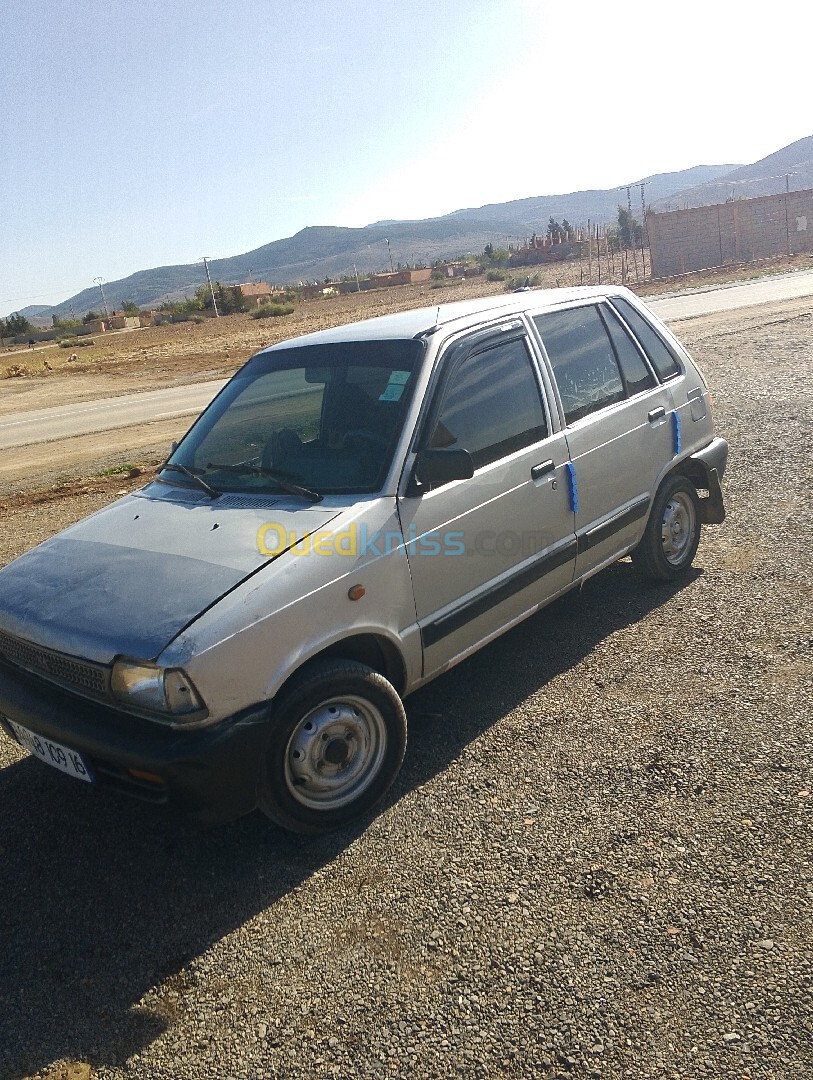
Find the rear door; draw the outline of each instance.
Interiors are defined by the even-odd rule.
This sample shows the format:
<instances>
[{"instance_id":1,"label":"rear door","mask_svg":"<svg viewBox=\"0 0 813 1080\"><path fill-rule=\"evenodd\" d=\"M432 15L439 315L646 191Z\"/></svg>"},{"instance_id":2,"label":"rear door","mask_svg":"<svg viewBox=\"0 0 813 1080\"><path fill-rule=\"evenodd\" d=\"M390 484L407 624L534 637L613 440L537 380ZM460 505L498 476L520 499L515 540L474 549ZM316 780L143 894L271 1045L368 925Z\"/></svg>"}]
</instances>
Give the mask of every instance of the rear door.
<instances>
[{"instance_id":1,"label":"rear door","mask_svg":"<svg viewBox=\"0 0 813 1080\"><path fill-rule=\"evenodd\" d=\"M440 361L439 376L418 439L418 448L464 448L473 457L474 477L423 490L409 489L400 502L400 516L407 547L424 653L424 676L428 676L477 647L569 585L573 577L576 546L566 478L567 448L564 433L551 433L551 417L534 353L524 325L516 319L496 329L466 337L449 346Z\"/></svg>"},{"instance_id":2,"label":"rear door","mask_svg":"<svg viewBox=\"0 0 813 1080\"><path fill-rule=\"evenodd\" d=\"M659 476L674 454L674 434L671 420L672 402L668 388L660 384L646 358L610 305L603 301L533 316L557 384L573 472L573 496L578 547L576 577L584 576L617 559L632 546L640 535Z\"/></svg>"}]
</instances>

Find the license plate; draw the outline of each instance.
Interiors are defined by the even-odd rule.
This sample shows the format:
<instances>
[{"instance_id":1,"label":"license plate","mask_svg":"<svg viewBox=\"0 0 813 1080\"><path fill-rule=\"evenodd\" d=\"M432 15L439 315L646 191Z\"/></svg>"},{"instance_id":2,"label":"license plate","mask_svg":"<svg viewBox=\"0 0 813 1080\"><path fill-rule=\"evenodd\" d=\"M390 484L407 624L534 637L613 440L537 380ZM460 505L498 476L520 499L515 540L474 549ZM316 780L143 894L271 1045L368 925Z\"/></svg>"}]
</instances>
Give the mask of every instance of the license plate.
<instances>
[{"instance_id":1,"label":"license plate","mask_svg":"<svg viewBox=\"0 0 813 1080\"><path fill-rule=\"evenodd\" d=\"M93 776L90 768L81 755L65 746L32 732L13 721L7 720L19 743L33 755L48 764L70 775L86 782L93 782Z\"/></svg>"}]
</instances>

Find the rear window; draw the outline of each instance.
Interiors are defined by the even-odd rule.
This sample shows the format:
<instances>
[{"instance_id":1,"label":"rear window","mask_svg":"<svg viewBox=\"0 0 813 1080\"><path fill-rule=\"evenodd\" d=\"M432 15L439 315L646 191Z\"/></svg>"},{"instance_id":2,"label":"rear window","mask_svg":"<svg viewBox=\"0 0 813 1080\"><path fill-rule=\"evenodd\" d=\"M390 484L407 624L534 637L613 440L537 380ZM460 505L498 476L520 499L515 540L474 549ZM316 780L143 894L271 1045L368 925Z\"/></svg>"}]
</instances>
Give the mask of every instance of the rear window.
<instances>
[{"instance_id":1,"label":"rear window","mask_svg":"<svg viewBox=\"0 0 813 1080\"><path fill-rule=\"evenodd\" d=\"M540 334L553 369L564 410L566 423L570 424L592 413L626 398L626 391L614 350L598 309L591 305L549 313L535 317L534 322Z\"/></svg>"},{"instance_id":2,"label":"rear window","mask_svg":"<svg viewBox=\"0 0 813 1080\"><path fill-rule=\"evenodd\" d=\"M661 337L646 319L625 299L618 297L612 297L612 304L620 313L643 348L661 380L666 380L680 374L680 367L674 355Z\"/></svg>"},{"instance_id":3,"label":"rear window","mask_svg":"<svg viewBox=\"0 0 813 1080\"><path fill-rule=\"evenodd\" d=\"M641 353L627 331L621 324L615 313L603 305L602 313L613 344L629 396L640 393L657 385L655 377L645 363Z\"/></svg>"}]
</instances>

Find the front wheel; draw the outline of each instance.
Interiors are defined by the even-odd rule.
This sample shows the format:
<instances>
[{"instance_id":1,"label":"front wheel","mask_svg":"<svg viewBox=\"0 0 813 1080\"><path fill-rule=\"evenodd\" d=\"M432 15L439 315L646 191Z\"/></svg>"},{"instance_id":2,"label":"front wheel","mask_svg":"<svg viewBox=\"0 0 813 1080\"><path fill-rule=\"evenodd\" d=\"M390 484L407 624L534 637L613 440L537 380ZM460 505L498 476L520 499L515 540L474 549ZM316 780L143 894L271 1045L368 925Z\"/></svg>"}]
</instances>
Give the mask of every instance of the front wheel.
<instances>
[{"instance_id":1,"label":"front wheel","mask_svg":"<svg viewBox=\"0 0 813 1080\"><path fill-rule=\"evenodd\" d=\"M339 828L366 812L383 796L399 772L406 748L406 718L403 703L395 689L384 677L366 665L354 661L326 660L307 666L275 704L260 796L260 808L273 822L293 832L316 834Z\"/></svg>"},{"instance_id":2,"label":"front wheel","mask_svg":"<svg viewBox=\"0 0 813 1080\"><path fill-rule=\"evenodd\" d=\"M633 563L644 576L656 581L666 581L675 580L689 569L696 554L700 537L700 508L695 486L683 475L673 475L666 480L658 492L652 506L644 535L638 546L632 553Z\"/></svg>"}]
</instances>

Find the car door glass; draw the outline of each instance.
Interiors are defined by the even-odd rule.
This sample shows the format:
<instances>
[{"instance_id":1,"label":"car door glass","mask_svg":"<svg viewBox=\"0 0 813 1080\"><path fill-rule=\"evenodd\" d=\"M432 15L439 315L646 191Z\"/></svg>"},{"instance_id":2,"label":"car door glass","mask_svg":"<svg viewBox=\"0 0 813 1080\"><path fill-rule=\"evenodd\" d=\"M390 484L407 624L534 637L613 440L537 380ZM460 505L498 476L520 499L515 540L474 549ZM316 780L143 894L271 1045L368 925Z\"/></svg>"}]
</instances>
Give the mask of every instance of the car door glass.
<instances>
[{"instance_id":1,"label":"car door glass","mask_svg":"<svg viewBox=\"0 0 813 1080\"><path fill-rule=\"evenodd\" d=\"M427 445L431 448L462 448L469 452L477 468L544 439L548 431L538 385L524 338L516 338L470 355L456 366L445 391L440 412Z\"/></svg>"},{"instance_id":2,"label":"car door glass","mask_svg":"<svg viewBox=\"0 0 813 1080\"><path fill-rule=\"evenodd\" d=\"M565 421L569 424L626 397L625 389L612 345L597 308L591 305L535 316L534 322L541 336L555 375L565 413Z\"/></svg>"},{"instance_id":3,"label":"car door glass","mask_svg":"<svg viewBox=\"0 0 813 1080\"><path fill-rule=\"evenodd\" d=\"M612 304L620 313L640 343L661 379L666 380L680 373L680 367L671 351L661 337L639 312L626 300L620 297L612 297Z\"/></svg>"},{"instance_id":4,"label":"car door glass","mask_svg":"<svg viewBox=\"0 0 813 1080\"><path fill-rule=\"evenodd\" d=\"M652 372L647 366L638 348L634 343L614 312L604 305L601 310L609 334L612 341L626 387L628 395L631 396L656 386L656 380Z\"/></svg>"}]
</instances>

